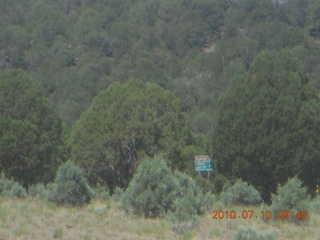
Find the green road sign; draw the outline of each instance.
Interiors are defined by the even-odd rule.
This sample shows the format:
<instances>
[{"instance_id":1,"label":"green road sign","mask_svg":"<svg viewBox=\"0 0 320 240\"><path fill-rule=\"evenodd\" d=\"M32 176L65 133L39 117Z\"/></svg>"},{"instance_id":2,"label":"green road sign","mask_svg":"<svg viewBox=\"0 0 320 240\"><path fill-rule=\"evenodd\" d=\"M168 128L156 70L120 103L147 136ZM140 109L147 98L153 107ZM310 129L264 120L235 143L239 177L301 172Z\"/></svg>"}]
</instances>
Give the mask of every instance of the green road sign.
<instances>
[{"instance_id":1,"label":"green road sign","mask_svg":"<svg viewBox=\"0 0 320 240\"><path fill-rule=\"evenodd\" d=\"M212 171L213 169L213 164L209 156L195 156L195 170L198 171Z\"/></svg>"}]
</instances>

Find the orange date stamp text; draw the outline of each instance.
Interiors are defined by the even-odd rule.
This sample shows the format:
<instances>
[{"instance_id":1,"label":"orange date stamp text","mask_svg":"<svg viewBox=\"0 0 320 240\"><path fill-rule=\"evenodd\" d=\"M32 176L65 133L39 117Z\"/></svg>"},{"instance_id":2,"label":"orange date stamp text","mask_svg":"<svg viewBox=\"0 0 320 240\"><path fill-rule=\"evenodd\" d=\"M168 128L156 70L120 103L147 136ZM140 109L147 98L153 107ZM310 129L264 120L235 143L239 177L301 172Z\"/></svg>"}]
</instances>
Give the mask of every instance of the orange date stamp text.
<instances>
[{"instance_id":1,"label":"orange date stamp text","mask_svg":"<svg viewBox=\"0 0 320 240\"><path fill-rule=\"evenodd\" d=\"M212 212L212 219L269 219L273 218L280 219L291 219L295 218L304 219L308 218L308 216L307 211L287 211L289 210L279 211L273 212L269 210L265 211L256 212L252 210L244 210L240 212L238 212L233 210L229 211L215 210L213 211Z\"/></svg>"}]
</instances>

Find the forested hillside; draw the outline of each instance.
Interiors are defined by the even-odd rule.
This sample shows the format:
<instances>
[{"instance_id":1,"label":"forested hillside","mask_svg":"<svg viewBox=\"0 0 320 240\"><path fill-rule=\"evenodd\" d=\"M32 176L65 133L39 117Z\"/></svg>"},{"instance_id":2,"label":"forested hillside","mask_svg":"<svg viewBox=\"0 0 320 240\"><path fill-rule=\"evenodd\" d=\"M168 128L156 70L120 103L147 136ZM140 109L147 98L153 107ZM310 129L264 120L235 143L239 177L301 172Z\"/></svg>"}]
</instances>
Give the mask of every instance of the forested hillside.
<instances>
[{"instance_id":1,"label":"forested hillside","mask_svg":"<svg viewBox=\"0 0 320 240\"><path fill-rule=\"evenodd\" d=\"M36 182L51 182L59 165L70 158L82 167L91 184L108 184L111 189L117 186L126 187L141 159L161 154L172 167L193 174L193 155L198 154L210 154L216 162L217 177L209 188L217 192L225 179L242 178L255 186L268 199L277 185L298 174L311 191L318 180L315 170L319 167L319 125L320 49L320 2L315 0L72 0L0 0L0 115L0 170L27 186ZM22 86L19 76L27 81L28 85ZM38 170L44 175L34 176ZM256 167L262 171L255 172Z\"/></svg>"},{"instance_id":2,"label":"forested hillside","mask_svg":"<svg viewBox=\"0 0 320 240\"><path fill-rule=\"evenodd\" d=\"M71 126L97 93L115 81L125 82L130 78L138 78L144 81L153 82L173 91L181 100L183 110L190 114L193 129L197 132L207 132L211 125L211 117L218 98L228 84L231 77L248 69L254 57L263 49L267 48L277 51L284 48L289 49L304 62L307 70L315 82L319 82L317 68L320 62L318 57L319 13L320 4L316 0L304 1L300 0L280 1L264 0L260 1L246 0L237 1L219 0L183 0L161 1L106 0L102 1L69 0L43 1L2 0L0 7L0 25L1 29L0 42L0 69L17 68L23 69L40 81L46 96L50 98L61 118Z\"/></svg>"}]
</instances>

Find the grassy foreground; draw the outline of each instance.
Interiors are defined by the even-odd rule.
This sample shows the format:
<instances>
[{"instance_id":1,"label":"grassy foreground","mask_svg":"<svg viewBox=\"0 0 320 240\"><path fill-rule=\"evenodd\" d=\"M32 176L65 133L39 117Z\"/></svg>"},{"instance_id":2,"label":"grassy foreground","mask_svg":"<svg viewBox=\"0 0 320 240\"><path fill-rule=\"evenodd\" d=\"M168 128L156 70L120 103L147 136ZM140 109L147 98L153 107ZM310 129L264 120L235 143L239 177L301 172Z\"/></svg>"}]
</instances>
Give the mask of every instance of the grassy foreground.
<instances>
[{"instance_id":1,"label":"grassy foreground","mask_svg":"<svg viewBox=\"0 0 320 240\"><path fill-rule=\"evenodd\" d=\"M235 232L242 226L255 228L262 231L273 231L277 233L277 239L317 239L320 235L320 215L311 214L310 219L307 223L300 226L293 223L287 223L281 220L266 223L260 219L250 219L245 220L237 219L229 219L213 220L210 212L200 218L199 226L181 235L174 233L171 228L170 223L163 219L150 220L131 215L127 215L124 211L118 208L118 203L110 200L105 202L99 201L94 201L90 204L82 208L58 207L56 205L32 198L22 199L18 199L0 198L0 240L30 239L34 240L53 239L77 240L82 239L86 240L109 239L129 240L138 239L193 239L197 240L212 239L233 239ZM245 210L261 211L260 207L254 207L246 208L238 206L224 210L234 210L238 212Z\"/></svg>"}]
</instances>

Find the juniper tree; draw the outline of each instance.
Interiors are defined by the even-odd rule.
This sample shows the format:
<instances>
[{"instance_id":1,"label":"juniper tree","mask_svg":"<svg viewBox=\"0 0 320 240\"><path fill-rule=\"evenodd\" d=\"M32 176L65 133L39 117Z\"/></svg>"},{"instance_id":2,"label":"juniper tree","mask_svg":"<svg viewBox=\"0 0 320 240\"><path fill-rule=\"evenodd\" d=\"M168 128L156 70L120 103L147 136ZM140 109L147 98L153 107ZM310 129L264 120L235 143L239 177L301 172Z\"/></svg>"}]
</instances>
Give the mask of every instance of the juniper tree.
<instances>
[{"instance_id":1,"label":"juniper tree","mask_svg":"<svg viewBox=\"0 0 320 240\"><path fill-rule=\"evenodd\" d=\"M313 83L307 76L301 63L287 52L273 53L264 50L255 60L249 71L242 75L235 77L219 103L216 111L212 135L212 150L219 172L234 177L241 178L259 189L265 199L269 199L271 192L275 192L277 184L285 182L288 177L298 175L311 190L319 179L318 170L320 166L320 106L319 95Z\"/></svg>"},{"instance_id":2,"label":"juniper tree","mask_svg":"<svg viewBox=\"0 0 320 240\"><path fill-rule=\"evenodd\" d=\"M96 183L107 184L112 191L116 186L122 187L126 187L130 180L141 159L146 156L151 157L161 153L169 159L170 165L178 169L192 169L193 165L193 155L196 149L194 137L187 126L184 114L180 110L179 100L169 91L162 88L155 84L149 83L144 83L139 80L133 79L124 84L114 83L96 96L88 110L82 114L81 118L77 121L72 131L70 140L71 148L71 157L84 169L91 184L95 185Z\"/></svg>"}]
</instances>

